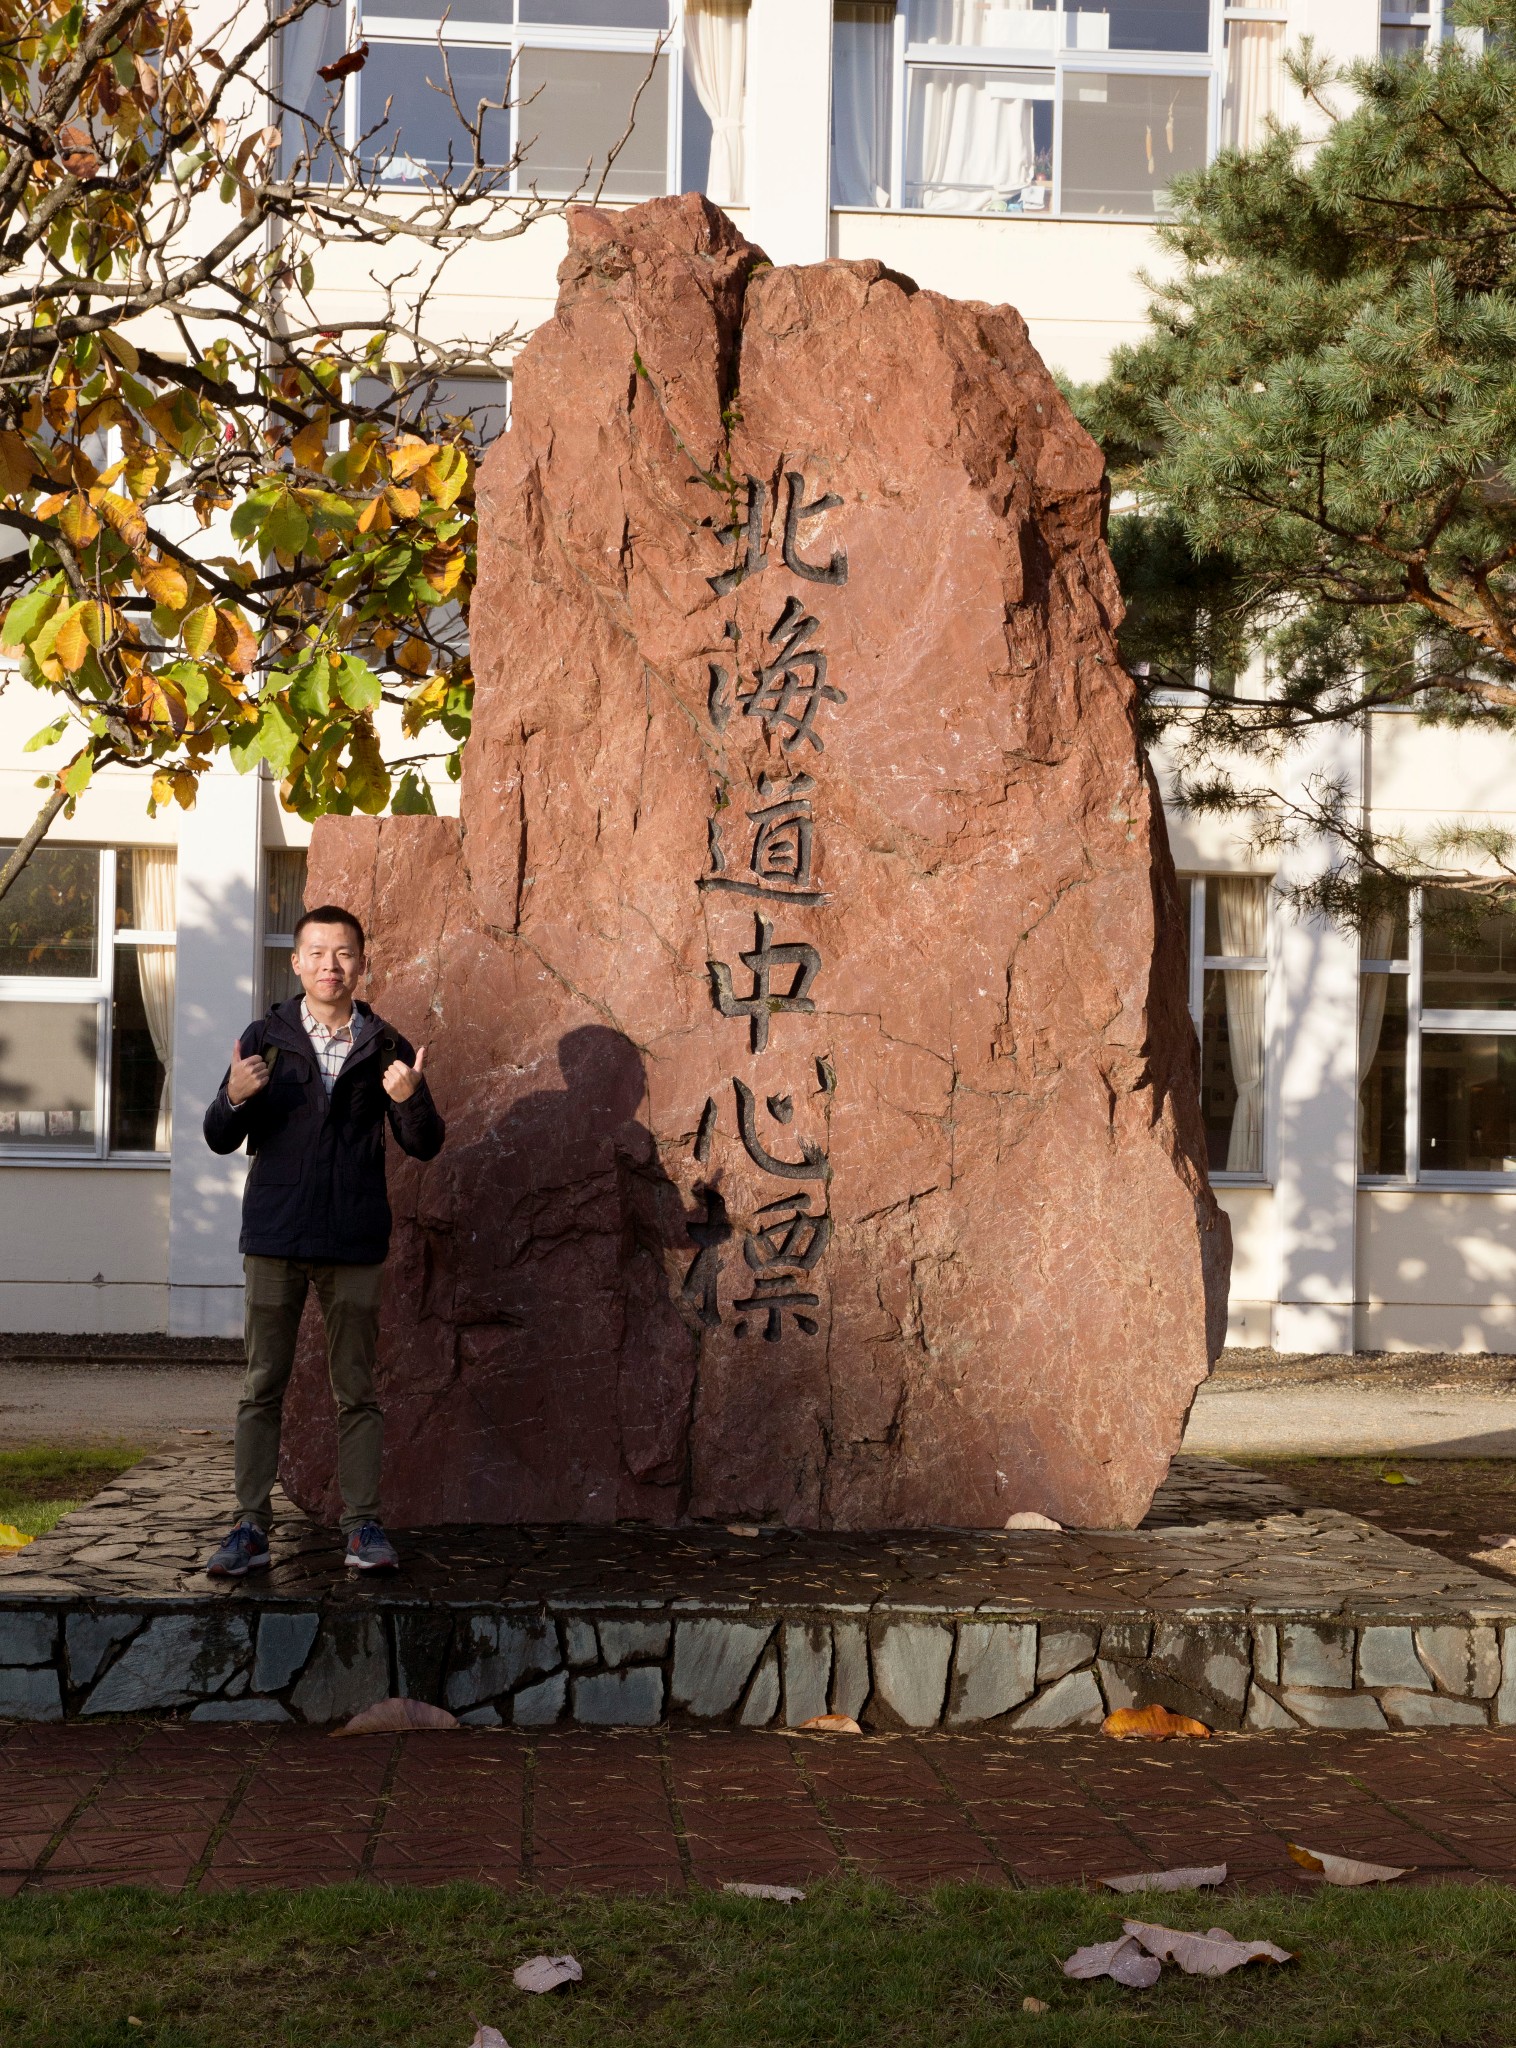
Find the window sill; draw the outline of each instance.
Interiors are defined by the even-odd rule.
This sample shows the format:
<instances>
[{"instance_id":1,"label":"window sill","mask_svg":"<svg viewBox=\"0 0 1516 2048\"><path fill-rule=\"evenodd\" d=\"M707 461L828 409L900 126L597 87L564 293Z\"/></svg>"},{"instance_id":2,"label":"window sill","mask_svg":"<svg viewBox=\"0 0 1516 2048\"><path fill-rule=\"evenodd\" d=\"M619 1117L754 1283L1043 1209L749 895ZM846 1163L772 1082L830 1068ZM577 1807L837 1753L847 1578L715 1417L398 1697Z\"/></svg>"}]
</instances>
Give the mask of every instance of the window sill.
<instances>
[{"instance_id":1,"label":"window sill","mask_svg":"<svg viewBox=\"0 0 1516 2048\"><path fill-rule=\"evenodd\" d=\"M1357 1185L1362 1192L1438 1193L1449 1192L1516 1192L1516 1172L1499 1174L1451 1173L1444 1174L1423 1172L1415 1182L1407 1177L1372 1177L1360 1176Z\"/></svg>"},{"instance_id":2,"label":"window sill","mask_svg":"<svg viewBox=\"0 0 1516 2048\"><path fill-rule=\"evenodd\" d=\"M1235 1173L1222 1170L1210 1173L1208 1177L1213 1187L1228 1188L1250 1188L1272 1190L1273 1183L1266 1174Z\"/></svg>"},{"instance_id":3,"label":"window sill","mask_svg":"<svg viewBox=\"0 0 1516 2048\"><path fill-rule=\"evenodd\" d=\"M1140 215L1094 214L1047 210L995 212L942 210L913 207L871 207L833 204L829 210L834 214L929 220L961 220L1015 224L1029 223L1096 224L1150 230L1172 219L1173 215Z\"/></svg>"},{"instance_id":4,"label":"window sill","mask_svg":"<svg viewBox=\"0 0 1516 2048\"><path fill-rule=\"evenodd\" d=\"M44 1168L50 1170L167 1171L172 1163L170 1154L136 1155L61 1157L55 1154L29 1153L16 1149L0 1148L0 1168L9 1167Z\"/></svg>"}]
</instances>

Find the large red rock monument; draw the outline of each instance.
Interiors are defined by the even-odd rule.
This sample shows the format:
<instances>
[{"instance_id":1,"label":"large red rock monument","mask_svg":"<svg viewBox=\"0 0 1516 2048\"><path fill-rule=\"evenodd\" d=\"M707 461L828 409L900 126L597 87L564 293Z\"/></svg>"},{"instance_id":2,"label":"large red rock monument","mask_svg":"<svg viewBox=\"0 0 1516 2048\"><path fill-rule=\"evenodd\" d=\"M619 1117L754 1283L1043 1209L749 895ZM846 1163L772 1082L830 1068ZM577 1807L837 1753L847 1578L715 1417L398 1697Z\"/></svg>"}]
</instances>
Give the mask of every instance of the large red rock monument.
<instances>
[{"instance_id":1,"label":"large red rock monument","mask_svg":"<svg viewBox=\"0 0 1516 2048\"><path fill-rule=\"evenodd\" d=\"M394 1522L742 1518L820 1527L988 1526L1036 1509L1067 1525L1126 1526L1144 1514L1222 1336L1230 1237L1206 1182L1175 875L1113 636L1121 605L1103 538L1103 467L1011 309L945 299L870 261L775 269L703 198L574 213L557 310L519 357L511 426L482 465L480 580L471 621L478 690L460 820L326 821L316 832L308 899L347 901L373 928L374 1000L427 1050L450 1141L432 1166L391 1161L397 1225L385 1310L386 1516ZM288 1490L306 1507L331 1511L334 1432L323 1372L307 1344L286 1429Z\"/></svg>"}]
</instances>

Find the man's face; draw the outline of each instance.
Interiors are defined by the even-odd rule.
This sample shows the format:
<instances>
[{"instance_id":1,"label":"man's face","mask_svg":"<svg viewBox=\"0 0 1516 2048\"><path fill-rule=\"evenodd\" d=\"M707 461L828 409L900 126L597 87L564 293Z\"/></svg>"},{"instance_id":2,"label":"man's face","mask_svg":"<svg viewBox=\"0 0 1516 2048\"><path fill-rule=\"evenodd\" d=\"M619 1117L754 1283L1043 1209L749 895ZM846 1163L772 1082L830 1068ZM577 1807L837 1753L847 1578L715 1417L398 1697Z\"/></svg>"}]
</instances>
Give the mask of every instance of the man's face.
<instances>
[{"instance_id":1,"label":"man's face","mask_svg":"<svg viewBox=\"0 0 1516 2048\"><path fill-rule=\"evenodd\" d=\"M345 924L316 923L305 926L292 957L293 968L308 999L326 1004L340 1003L344 998L350 1000L359 983L364 968L364 952L353 930Z\"/></svg>"}]
</instances>

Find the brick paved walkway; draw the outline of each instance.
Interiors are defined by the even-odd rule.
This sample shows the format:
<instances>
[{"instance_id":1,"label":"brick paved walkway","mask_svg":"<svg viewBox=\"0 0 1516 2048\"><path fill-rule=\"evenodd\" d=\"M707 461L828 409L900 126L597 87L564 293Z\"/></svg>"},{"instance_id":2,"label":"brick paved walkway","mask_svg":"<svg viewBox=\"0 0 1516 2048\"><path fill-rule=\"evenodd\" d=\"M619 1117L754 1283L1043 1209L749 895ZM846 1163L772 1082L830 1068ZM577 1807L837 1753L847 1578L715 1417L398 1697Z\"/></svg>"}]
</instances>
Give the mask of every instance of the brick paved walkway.
<instances>
[{"instance_id":1,"label":"brick paved walkway","mask_svg":"<svg viewBox=\"0 0 1516 2048\"><path fill-rule=\"evenodd\" d=\"M0 1894L131 1882L206 1891L355 1880L428 1883L460 1878L558 1888L641 1889L731 1881L798 1882L845 1867L909 1888L954 1878L1036 1885L1223 1858L1250 1888L1308 1883L1286 1858L1285 1840L1414 1867L1427 1877L1516 1877L1516 1732L1230 1737L1192 1745L1123 1745L1086 1733L1002 1741L977 1737L796 1738L758 1733L498 1733L338 1739L302 1730L125 1723L103 1726L14 1725L0 1737Z\"/></svg>"}]
</instances>

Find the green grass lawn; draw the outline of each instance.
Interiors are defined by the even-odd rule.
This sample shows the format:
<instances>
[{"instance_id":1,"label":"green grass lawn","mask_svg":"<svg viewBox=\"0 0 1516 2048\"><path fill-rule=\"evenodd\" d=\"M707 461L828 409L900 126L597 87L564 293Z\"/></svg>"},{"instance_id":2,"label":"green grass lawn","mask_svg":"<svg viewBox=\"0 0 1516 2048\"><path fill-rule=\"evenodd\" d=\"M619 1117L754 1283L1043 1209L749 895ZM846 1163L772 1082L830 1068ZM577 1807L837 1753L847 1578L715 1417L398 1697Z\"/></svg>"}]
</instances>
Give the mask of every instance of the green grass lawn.
<instances>
[{"instance_id":1,"label":"green grass lawn","mask_svg":"<svg viewBox=\"0 0 1516 2048\"><path fill-rule=\"evenodd\" d=\"M0 1452L0 1520L34 1537L47 1533L66 1512L79 1505L146 1454L141 1448L124 1443L101 1447L43 1446Z\"/></svg>"},{"instance_id":2,"label":"green grass lawn","mask_svg":"<svg viewBox=\"0 0 1516 2048\"><path fill-rule=\"evenodd\" d=\"M1504 2048L1516 2038L1516 1893L1495 1885L1238 1897L1184 1895L1113 1901L1068 1889L1015 1892L955 1886L915 1899L848 1881L815 1886L804 1905L785 1906L707 1894L579 1900L466 1886L393 1891L374 1886L185 1899L125 1891L32 1896L0 1905L0 2041L17 2048L468 2048L477 2020L498 2026L513 2048L965 2048L1032 2042L1074 2048L1396 2048L1412 2043ZM1172 1925L1270 1937L1299 1954L1289 1967L1254 1966L1213 1983L1169 1971L1144 1993L1063 1979L1058 1962L1080 1944L1116 1935L1123 1912ZM578 1990L533 1998L513 1989L512 1967L537 1952L577 1955L586 1974ZM1049 2003L1045 2015L1021 2010L1028 1994Z\"/></svg>"}]
</instances>

